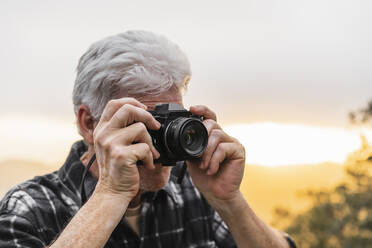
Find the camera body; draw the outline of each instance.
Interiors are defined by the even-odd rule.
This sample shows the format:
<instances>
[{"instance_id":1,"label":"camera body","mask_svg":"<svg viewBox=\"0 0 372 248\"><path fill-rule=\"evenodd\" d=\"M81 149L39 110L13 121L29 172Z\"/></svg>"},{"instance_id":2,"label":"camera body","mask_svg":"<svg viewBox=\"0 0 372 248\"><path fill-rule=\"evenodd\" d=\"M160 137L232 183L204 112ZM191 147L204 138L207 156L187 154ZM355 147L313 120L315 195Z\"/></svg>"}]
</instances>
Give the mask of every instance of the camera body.
<instances>
[{"instance_id":1,"label":"camera body","mask_svg":"<svg viewBox=\"0 0 372 248\"><path fill-rule=\"evenodd\" d=\"M158 130L148 130L152 139L154 145L160 154L160 158L154 161L156 163L161 163L164 165L171 166L176 164L176 162L198 158L204 153L208 143L208 134L207 130L202 122L203 117L194 115L176 103L168 103L164 104L160 104L156 105L154 110L149 111L157 121L161 122L161 128Z\"/></svg>"}]
</instances>

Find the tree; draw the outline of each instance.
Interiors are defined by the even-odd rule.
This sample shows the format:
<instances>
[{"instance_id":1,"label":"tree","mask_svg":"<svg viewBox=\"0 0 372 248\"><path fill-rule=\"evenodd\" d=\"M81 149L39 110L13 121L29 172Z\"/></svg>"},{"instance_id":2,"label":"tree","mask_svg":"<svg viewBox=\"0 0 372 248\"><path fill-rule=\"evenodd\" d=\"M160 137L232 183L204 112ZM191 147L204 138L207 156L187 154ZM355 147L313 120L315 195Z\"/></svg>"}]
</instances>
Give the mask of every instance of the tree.
<instances>
[{"instance_id":1,"label":"tree","mask_svg":"<svg viewBox=\"0 0 372 248\"><path fill-rule=\"evenodd\" d=\"M372 147L364 140L362 148L349 156L345 169L347 175L347 179L330 190L308 190L306 194L313 202L312 207L304 213L294 217L290 213L284 209L276 209L276 218L286 221L290 220L290 223L286 230L296 241L299 247L308 248L354 248L371 246L372 242L372 161L369 160L372 155Z\"/></svg>"},{"instance_id":2,"label":"tree","mask_svg":"<svg viewBox=\"0 0 372 248\"><path fill-rule=\"evenodd\" d=\"M288 223L286 230L295 240L299 247L308 248L347 248L372 247L372 146L368 144L366 139L362 136L362 148L349 155L345 165L345 170L346 178L343 182L328 190L308 190L305 195L313 202L312 207L302 214L295 216L288 210L283 208L277 208L274 213L276 217L275 223ZM370 101L367 107L354 114L359 118L350 119L357 123L364 123L372 119L372 101Z\"/></svg>"}]
</instances>

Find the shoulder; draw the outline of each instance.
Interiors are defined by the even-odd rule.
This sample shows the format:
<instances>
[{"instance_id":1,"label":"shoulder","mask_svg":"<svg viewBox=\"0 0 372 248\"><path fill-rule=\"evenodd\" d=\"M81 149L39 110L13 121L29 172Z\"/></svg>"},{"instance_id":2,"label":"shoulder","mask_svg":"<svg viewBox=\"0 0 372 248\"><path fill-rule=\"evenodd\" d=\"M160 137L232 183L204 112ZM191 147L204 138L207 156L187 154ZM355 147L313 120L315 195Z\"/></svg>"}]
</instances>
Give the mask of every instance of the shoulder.
<instances>
[{"instance_id":1,"label":"shoulder","mask_svg":"<svg viewBox=\"0 0 372 248\"><path fill-rule=\"evenodd\" d=\"M42 194L42 187L35 179L31 179L16 186L10 189L5 195L0 204L0 210L3 214L3 212L13 212L17 214L22 214L30 208L35 207L37 204L35 199L40 199Z\"/></svg>"},{"instance_id":2,"label":"shoulder","mask_svg":"<svg viewBox=\"0 0 372 248\"><path fill-rule=\"evenodd\" d=\"M44 180L50 181L55 180L55 175L52 173L47 175L29 180L18 185L9 190L1 201L0 204L0 246L4 247L12 243L17 243L23 247L42 247L55 237L58 231L55 225L53 210L48 205L49 201L53 203L55 196L52 189L48 187L48 184L41 182Z\"/></svg>"},{"instance_id":3,"label":"shoulder","mask_svg":"<svg viewBox=\"0 0 372 248\"><path fill-rule=\"evenodd\" d=\"M33 223L37 223L41 225L46 224L42 222L59 215L62 211L63 214L68 216L68 214L78 210L77 204L69 194L69 192L65 190L63 184L60 182L57 171L43 176L39 176L24 182L14 187L8 191L0 203L0 215L15 215L26 219Z\"/></svg>"},{"instance_id":4,"label":"shoulder","mask_svg":"<svg viewBox=\"0 0 372 248\"><path fill-rule=\"evenodd\" d=\"M34 179L29 180L18 185L10 189L3 198L0 203L0 213L8 213L13 212L11 213L22 215L31 209L35 208L39 205L38 202L43 200L45 197L44 193L47 189L42 185L38 181L35 177Z\"/></svg>"}]
</instances>

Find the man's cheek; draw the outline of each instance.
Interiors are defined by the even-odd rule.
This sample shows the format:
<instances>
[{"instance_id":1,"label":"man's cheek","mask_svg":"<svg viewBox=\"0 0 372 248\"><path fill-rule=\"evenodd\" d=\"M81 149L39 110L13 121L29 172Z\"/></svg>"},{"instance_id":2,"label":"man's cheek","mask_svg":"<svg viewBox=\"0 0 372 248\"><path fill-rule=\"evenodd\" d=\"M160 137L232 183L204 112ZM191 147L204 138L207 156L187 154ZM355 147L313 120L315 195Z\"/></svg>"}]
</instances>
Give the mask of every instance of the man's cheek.
<instances>
[{"instance_id":1,"label":"man's cheek","mask_svg":"<svg viewBox=\"0 0 372 248\"><path fill-rule=\"evenodd\" d=\"M165 186L168 182L170 175L170 174L172 167L166 166L160 166L162 167L158 167L153 171L148 170L144 168L139 168L140 182L140 189L144 191L155 191L159 190Z\"/></svg>"}]
</instances>

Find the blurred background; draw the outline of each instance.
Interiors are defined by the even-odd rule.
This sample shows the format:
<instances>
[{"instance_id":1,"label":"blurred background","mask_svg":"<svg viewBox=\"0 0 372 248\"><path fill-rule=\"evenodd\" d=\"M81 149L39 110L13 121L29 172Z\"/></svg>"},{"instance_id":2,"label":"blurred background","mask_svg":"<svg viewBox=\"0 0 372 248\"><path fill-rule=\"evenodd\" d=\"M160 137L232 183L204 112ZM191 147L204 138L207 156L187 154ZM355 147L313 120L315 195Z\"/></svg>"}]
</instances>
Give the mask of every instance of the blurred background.
<instances>
[{"instance_id":1,"label":"blurred background","mask_svg":"<svg viewBox=\"0 0 372 248\"><path fill-rule=\"evenodd\" d=\"M76 129L71 97L78 59L93 42L110 35L132 29L143 29L162 34L178 44L189 57L193 73L189 88L184 98L186 106L201 104L209 106L217 113L219 122L227 132L240 140L247 150L247 162L242 189L249 204L264 221L290 233L301 247L365 247L372 242L372 182L370 172L372 165L372 124L370 120L372 113L372 2L359 0L306 0L184 1L80 1L2 0L0 4L1 53L0 128L0 198L16 184L32 177L56 170L62 165L72 144L80 138Z\"/></svg>"}]
</instances>

